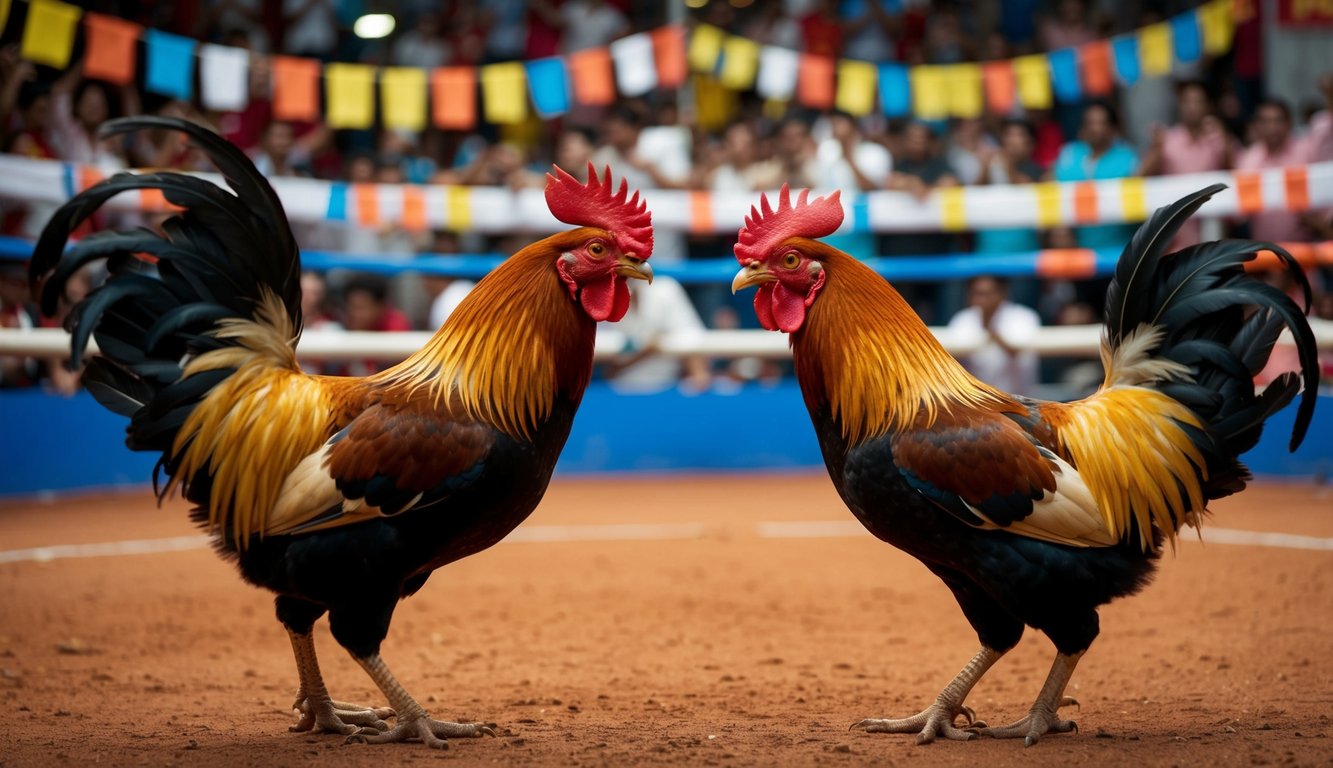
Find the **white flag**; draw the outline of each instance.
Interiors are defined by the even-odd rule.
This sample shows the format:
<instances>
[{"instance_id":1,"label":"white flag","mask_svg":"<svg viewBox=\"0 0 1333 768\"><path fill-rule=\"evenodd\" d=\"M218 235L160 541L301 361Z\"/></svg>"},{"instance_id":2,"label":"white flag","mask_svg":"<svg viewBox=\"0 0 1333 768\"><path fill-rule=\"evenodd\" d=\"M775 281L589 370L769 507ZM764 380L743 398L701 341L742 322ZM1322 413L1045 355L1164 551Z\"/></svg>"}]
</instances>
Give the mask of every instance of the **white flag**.
<instances>
[{"instance_id":1,"label":"white flag","mask_svg":"<svg viewBox=\"0 0 1333 768\"><path fill-rule=\"evenodd\" d=\"M248 70L250 52L245 49L204 43L199 49L200 65L201 103L205 108L222 111L239 111L245 108L249 100Z\"/></svg>"},{"instance_id":2,"label":"white flag","mask_svg":"<svg viewBox=\"0 0 1333 768\"><path fill-rule=\"evenodd\" d=\"M799 54L794 50L772 46L764 46L761 50L756 88L757 92L765 99L790 100L794 92L798 76Z\"/></svg>"},{"instance_id":3,"label":"white flag","mask_svg":"<svg viewBox=\"0 0 1333 768\"><path fill-rule=\"evenodd\" d=\"M657 75L651 36L647 33L639 33L616 40L609 45L610 53L614 61L618 90L622 95L631 97L645 94L657 86Z\"/></svg>"}]
</instances>

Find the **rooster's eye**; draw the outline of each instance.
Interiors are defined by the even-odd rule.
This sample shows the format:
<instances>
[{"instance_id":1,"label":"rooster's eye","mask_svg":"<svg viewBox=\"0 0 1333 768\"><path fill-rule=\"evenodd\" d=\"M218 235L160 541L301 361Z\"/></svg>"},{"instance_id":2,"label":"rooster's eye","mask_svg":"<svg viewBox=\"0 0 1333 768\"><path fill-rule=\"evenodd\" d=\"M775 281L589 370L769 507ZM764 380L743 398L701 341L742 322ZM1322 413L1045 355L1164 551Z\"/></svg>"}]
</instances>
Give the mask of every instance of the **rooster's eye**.
<instances>
[{"instance_id":1,"label":"rooster's eye","mask_svg":"<svg viewBox=\"0 0 1333 768\"><path fill-rule=\"evenodd\" d=\"M790 270L795 269L799 266L801 260L799 255L793 251L786 254L783 259L783 265L785 268Z\"/></svg>"},{"instance_id":2,"label":"rooster's eye","mask_svg":"<svg viewBox=\"0 0 1333 768\"><path fill-rule=\"evenodd\" d=\"M606 246L599 242L593 242L588 247L588 251L594 258L599 258L606 253Z\"/></svg>"}]
</instances>

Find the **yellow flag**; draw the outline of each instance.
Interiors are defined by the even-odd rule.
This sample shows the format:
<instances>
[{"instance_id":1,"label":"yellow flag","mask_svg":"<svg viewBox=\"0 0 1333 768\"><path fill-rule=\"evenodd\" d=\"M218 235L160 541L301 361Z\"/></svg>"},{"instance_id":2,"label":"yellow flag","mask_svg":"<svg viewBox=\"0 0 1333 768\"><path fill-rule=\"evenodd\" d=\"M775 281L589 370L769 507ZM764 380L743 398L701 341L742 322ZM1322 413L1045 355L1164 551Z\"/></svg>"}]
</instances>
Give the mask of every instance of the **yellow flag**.
<instances>
[{"instance_id":1,"label":"yellow flag","mask_svg":"<svg viewBox=\"0 0 1333 768\"><path fill-rule=\"evenodd\" d=\"M374 125L374 68L369 65L332 63L325 66L324 72L326 91L326 121L331 129L367 129Z\"/></svg>"},{"instance_id":2,"label":"yellow flag","mask_svg":"<svg viewBox=\"0 0 1333 768\"><path fill-rule=\"evenodd\" d=\"M528 106L525 71L522 62L507 62L480 67L480 77L483 94L483 106L485 119L489 122L497 124L515 124L523 122L527 118Z\"/></svg>"},{"instance_id":3,"label":"yellow flag","mask_svg":"<svg viewBox=\"0 0 1333 768\"><path fill-rule=\"evenodd\" d=\"M1049 109L1052 104L1051 74L1047 57L1039 54L1018 57L1013 60L1013 64L1020 102L1024 107L1032 109Z\"/></svg>"},{"instance_id":4,"label":"yellow flag","mask_svg":"<svg viewBox=\"0 0 1333 768\"><path fill-rule=\"evenodd\" d=\"M426 124L426 99L427 77L426 70L412 67L391 67L383 70L381 77L381 109L385 128L419 131L424 129Z\"/></svg>"},{"instance_id":5,"label":"yellow flag","mask_svg":"<svg viewBox=\"0 0 1333 768\"><path fill-rule=\"evenodd\" d=\"M925 120L938 120L948 117L950 101L948 91L947 68L943 66L926 65L912 67L909 72L913 111L916 117Z\"/></svg>"},{"instance_id":6,"label":"yellow flag","mask_svg":"<svg viewBox=\"0 0 1333 768\"><path fill-rule=\"evenodd\" d=\"M30 0L20 51L22 58L59 69L65 68L69 62L78 22L83 12L80 8L55 0Z\"/></svg>"},{"instance_id":7,"label":"yellow flag","mask_svg":"<svg viewBox=\"0 0 1333 768\"><path fill-rule=\"evenodd\" d=\"M1122 207L1125 220L1131 222L1136 222L1146 220L1148 213L1144 181L1142 177L1133 177L1120 180L1120 187Z\"/></svg>"},{"instance_id":8,"label":"yellow flag","mask_svg":"<svg viewBox=\"0 0 1333 768\"><path fill-rule=\"evenodd\" d=\"M468 187L459 185L445 186L446 204L446 225L448 229L455 231L467 231L471 226L471 193Z\"/></svg>"},{"instance_id":9,"label":"yellow flag","mask_svg":"<svg viewBox=\"0 0 1333 768\"><path fill-rule=\"evenodd\" d=\"M1230 49L1235 25L1233 10L1233 0L1213 0L1199 9L1204 49L1209 55L1221 55Z\"/></svg>"},{"instance_id":10,"label":"yellow flag","mask_svg":"<svg viewBox=\"0 0 1333 768\"><path fill-rule=\"evenodd\" d=\"M11 4L10 0L0 0L0 30L2 32L7 24Z\"/></svg>"},{"instance_id":11,"label":"yellow flag","mask_svg":"<svg viewBox=\"0 0 1333 768\"><path fill-rule=\"evenodd\" d=\"M722 50L724 34L720 28L705 24L700 24L692 32L687 56L691 67L697 71L705 73L713 73Z\"/></svg>"},{"instance_id":12,"label":"yellow flag","mask_svg":"<svg viewBox=\"0 0 1333 768\"><path fill-rule=\"evenodd\" d=\"M837 84L835 101L837 109L855 116L863 116L868 114L874 109L877 70L874 64L864 61L843 59L838 63Z\"/></svg>"},{"instance_id":13,"label":"yellow flag","mask_svg":"<svg viewBox=\"0 0 1333 768\"><path fill-rule=\"evenodd\" d=\"M1061 191L1060 184L1056 182L1042 182L1032 185L1036 195L1037 211L1037 224L1039 228L1045 229L1060 225L1062 221L1061 204Z\"/></svg>"},{"instance_id":14,"label":"yellow flag","mask_svg":"<svg viewBox=\"0 0 1333 768\"><path fill-rule=\"evenodd\" d=\"M708 75L695 75L692 79L696 101L696 120L699 127L706 131L719 131L732 121L737 110L738 96L736 92L724 87L714 78Z\"/></svg>"},{"instance_id":15,"label":"yellow flag","mask_svg":"<svg viewBox=\"0 0 1333 768\"><path fill-rule=\"evenodd\" d=\"M722 86L735 90L746 90L753 85L757 74L759 55L759 44L744 37L732 36L726 39L722 51L722 65L718 78Z\"/></svg>"},{"instance_id":16,"label":"yellow flag","mask_svg":"<svg viewBox=\"0 0 1333 768\"><path fill-rule=\"evenodd\" d=\"M976 118L982 115L984 107L980 64L957 64L947 67L946 90L949 96L951 115L962 118Z\"/></svg>"},{"instance_id":17,"label":"yellow flag","mask_svg":"<svg viewBox=\"0 0 1333 768\"><path fill-rule=\"evenodd\" d=\"M960 231L966 229L965 196L965 189L961 187L946 187L938 190L940 198L941 228L946 231Z\"/></svg>"},{"instance_id":18,"label":"yellow flag","mask_svg":"<svg viewBox=\"0 0 1333 768\"><path fill-rule=\"evenodd\" d=\"M1142 28L1139 33L1139 41L1142 75L1151 77L1169 74L1172 67L1172 55L1173 55L1170 24L1165 21Z\"/></svg>"}]
</instances>

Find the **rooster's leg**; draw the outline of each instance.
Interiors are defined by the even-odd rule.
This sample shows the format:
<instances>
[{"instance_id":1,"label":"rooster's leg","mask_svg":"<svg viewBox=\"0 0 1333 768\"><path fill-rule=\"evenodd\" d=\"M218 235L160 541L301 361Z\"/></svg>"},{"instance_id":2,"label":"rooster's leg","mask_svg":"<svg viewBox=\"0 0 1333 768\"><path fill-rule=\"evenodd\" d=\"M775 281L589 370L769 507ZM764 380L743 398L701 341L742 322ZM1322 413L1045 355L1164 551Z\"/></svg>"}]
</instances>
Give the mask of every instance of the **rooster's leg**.
<instances>
[{"instance_id":1,"label":"rooster's leg","mask_svg":"<svg viewBox=\"0 0 1333 768\"><path fill-rule=\"evenodd\" d=\"M379 655L375 653L365 657L353 655L387 698L396 711L398 724L392 729L379 733L361 731L349 737L349 741L372 743L394 742L417 738L430 747L440 749L448 748L447 739L453 737L469 737L496 736L492 726L480 723L457 723L436 721L429 717L426 711L401 685L392 674Z\"/></svg>"},{"instance_id":2,"label":"rooster's leg","mask_svg":"<svg viewBox=\"0 0 1333 768\"><path fill-rule=\"evenodd\" d=\"M1008 726L996 728L981 728L979 734L999 738L1024 738L1027 746L1033 745L1045 734L1050 732L1059 733L1078 731L1074 721L1060 719L1057 712L1060 707L1079 704L1076 700L1064 696L1064 691L1083 652L1074 654L1058 654L1046 680L1028 715L1024 718Z\"/></svg>"},{"instance_id":3,"label":"rooster's leg","mask_svg":"<svg viewBox=\"0 0 1333 768\"><path fill-rule=\"evenodd\" d=\"M865 719L854 724L851 728L864 730L869 733L918 733L918 743L929 743L938 736L955 740L965 740L973 738L976 734L972 729L985 727L985 723L976 720L974 712L963 703L973 687L993 664L1000 659L1003 653L983 645L976 655L945 688L930 707L915 716L903 719ZM953 724L960 714L966 719L966 729L959 729Z\"/></svg>"},{"instance_id":4,"label":"rooster's leg","mask_svg":"<svg viewBox=\"0 0 1333 768\"><path fill-rule=\"evenodd\" d=\"M369 708L330 700L319 669L312 635L308 633L299 633L289 630L300 681L300 688L293 707L301 713L298 722L290 727L292 731L332 732L346 735L354 733L363 727L383 731L388 729L388 724L383 719L394 715L394 710L387 708Z\"/></svg>"}]
</instances>

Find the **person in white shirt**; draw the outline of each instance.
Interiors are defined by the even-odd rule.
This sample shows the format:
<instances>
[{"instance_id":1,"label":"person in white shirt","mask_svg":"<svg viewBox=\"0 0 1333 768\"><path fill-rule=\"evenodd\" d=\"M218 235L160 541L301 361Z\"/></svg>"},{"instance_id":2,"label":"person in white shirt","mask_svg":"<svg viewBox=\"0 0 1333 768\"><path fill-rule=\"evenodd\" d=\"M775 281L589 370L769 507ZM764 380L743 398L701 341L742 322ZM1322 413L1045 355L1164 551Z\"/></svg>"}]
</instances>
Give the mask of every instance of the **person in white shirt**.
<instances>
[{"instance_id":1,"label":"person in white shirt","mask_svg":"<svg viewBox=\"0 0 1333 768\"><path fill-rule=\"evenodd\" d=\"M1000 278L982 275L972 278L968 284L968 307L957 313L950 321L946 330L947 341L965 346L980 345L971 353L959 356L960 361L978 379L1007 393L1027 395L1034 391L1038 382L1038 356L1033 347L1040 325L1040 318L1033 309L1007 301L1007 284Z\"/></svg>"},{"instance_id":2,"label":"person in white shirt","mask_svg":"<svg viewBox=\"0 0 1333 768\"><path fill-rule=\"evenodd\" d=\"M605 323L600 327L608 333L624 336L625 345L619 358L607 364L608 377L613 388L620 392L639 393L661 392L681 384L697 392L708 388L711 376L706 358L697 356L677 357L661 354L657 351L662 339L668 335L704 333L705 327L682 285L674 279L658 275L650 288L630 284L631 298L629 309L620 322L613 325Z\"/></svg>"}]
</instances>

